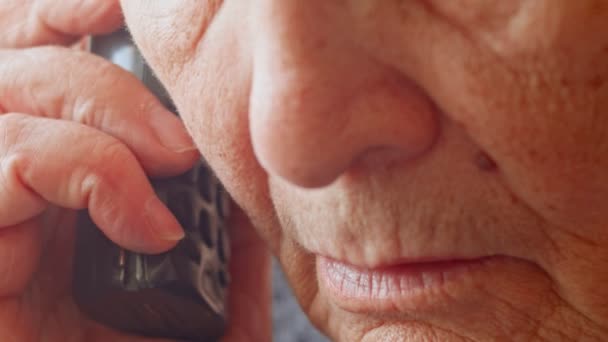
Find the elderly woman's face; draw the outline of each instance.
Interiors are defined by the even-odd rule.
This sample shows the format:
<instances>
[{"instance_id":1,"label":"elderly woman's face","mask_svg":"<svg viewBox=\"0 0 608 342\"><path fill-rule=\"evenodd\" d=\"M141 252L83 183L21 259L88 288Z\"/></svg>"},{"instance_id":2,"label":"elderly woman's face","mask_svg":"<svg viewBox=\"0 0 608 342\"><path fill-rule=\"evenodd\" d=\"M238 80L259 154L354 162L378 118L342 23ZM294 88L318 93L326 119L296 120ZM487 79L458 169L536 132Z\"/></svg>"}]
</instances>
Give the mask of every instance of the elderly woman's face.
<instances>
[{"instance_id":1,"label":"elderly woman's face","mask_svg":"<svg viewBox=\"0 0 608 342\"><path fill-rule=\"evenodd\" d=\"M261 0L241 1L197 0L164 1L124 0L127 20L139 45L170 91L201 151L281 260L301 304L316 325L334 339L345 341L426 340L591 340L608 338L608 38L608 1L598 0L523 0L511 1L453 0L357 0L343 1Z\"/></svg>"}]
</instances>

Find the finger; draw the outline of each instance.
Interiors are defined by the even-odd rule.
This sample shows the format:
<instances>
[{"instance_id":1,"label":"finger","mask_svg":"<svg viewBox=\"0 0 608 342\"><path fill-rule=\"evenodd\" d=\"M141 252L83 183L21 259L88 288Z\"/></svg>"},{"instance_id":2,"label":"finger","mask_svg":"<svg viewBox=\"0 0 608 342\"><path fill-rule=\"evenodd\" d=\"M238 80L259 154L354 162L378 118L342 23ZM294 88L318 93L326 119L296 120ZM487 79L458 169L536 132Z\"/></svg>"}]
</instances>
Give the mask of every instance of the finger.
<instances>
[{"instance_id":1,"label":"finger","mask_svg":"<svg viewBox=\"0 0 608 342\"><path fill-rule=\"evenodd\" d=\"M20 48L48 44L68 44L85 35L110 32L121 26L123 21L121 9L117 0L64 0L60 1L52 0L10 0L3 2L0 6L0 28L3 33L0 37L0 47L16 47Z\"/></svg>"},{"instance_id":2,"label":"finger","mask_svg":"<svg viewBox=\"0 0 608 342\"><path fill-rule=\"evenodd\" d=\"M8 50L0 51L0 107L6 112L16 112L74 121L99 129L122 141L132 150L147 172L155 176L173 175L184 171L191 167L199 155L181 120L164 108L151 92L133 75L103 59L86 53L65 48L50 47L22 50Z\"/></svg>"},{"instance_id":3,"label":"finger","mask_svg":"<svg viewBox=\"0 0 608 342\"><path fill-rule=\"evenodd\" d=\"M116 29L122 25L123 20L121 8L118 0L64 0L60 1L52 0L40 0L35 2L38 15L49 26L60 32L63 32L74 35L81 35L107 33Z\"/></svg>"},{"instance_id":4,"label":"finger","mask_svg":"<svg viewBox=\"0 0 608 342\"><path fill-rule=\"evenodd\" d=\"M88 208L93 220L111 240L130 250L153 253L167 250L183 237L183 232L175 218L157 197L138 162L129 149L119 141L99 131L77 123L18 114L7 114L0 117L0 223L0 227L11 226L39 215L46 207L47 203L71 209Z\"/></svg>"}]
</instances>

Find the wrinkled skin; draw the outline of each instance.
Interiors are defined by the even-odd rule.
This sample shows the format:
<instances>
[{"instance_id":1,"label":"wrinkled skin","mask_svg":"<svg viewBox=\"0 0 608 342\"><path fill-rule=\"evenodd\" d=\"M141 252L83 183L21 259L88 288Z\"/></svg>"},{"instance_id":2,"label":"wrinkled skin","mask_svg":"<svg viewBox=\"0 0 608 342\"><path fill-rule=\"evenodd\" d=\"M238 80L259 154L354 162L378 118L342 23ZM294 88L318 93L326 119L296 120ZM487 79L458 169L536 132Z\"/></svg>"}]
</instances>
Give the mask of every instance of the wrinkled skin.
<instances>
[{"instance_id":1,"label":"wrinkled skin","mask_svg":"<svg viewBox=\"0 0 608 342\"><path fill-rule=\"evenodd\" d=\"M0 170L0 331L0 342L156 341L160 339L133 336L96 323L80 312L72 297L72 272L76 209L88 209L94 221L105 235L124 248L144 253L164 252L174 246L185 235L178 222L156 196L147 177L164 177L180 174L189 169L200 156L181 120L167 110L137 78L107 61L80 50L83 36L111 32L124 24L119 0L10 0L0 2ZM230 286L229 308L231 317L224 341L269 340L271 335L269 274L270 255L244 215L238 210L232 210L231 227L238 227L239 234L231 239L233 251L230 266L233 281Z\"/></svg>"},{"instance_id":2,"label":"wrinkled skin","mask_svg":"<svg viewBox=\"0 0 608 342\"><path fill-rule=\"evenodd\" d=\"M316 326L337 341L503 341L591 341L608 339L608 209L608 0L440 1L356 1L286 0L149 2L142 0L123 0L124 14L138 44L174 97L196 143L282 263L301 304ZM435 306L415 302L396 306L390 314L380 314L338 304L319 285L315 260L318 253L363 266L420 256L465 257L500 256L467 280L446 286L441 295L427 294Z\"/></svg>"}]
</instances>

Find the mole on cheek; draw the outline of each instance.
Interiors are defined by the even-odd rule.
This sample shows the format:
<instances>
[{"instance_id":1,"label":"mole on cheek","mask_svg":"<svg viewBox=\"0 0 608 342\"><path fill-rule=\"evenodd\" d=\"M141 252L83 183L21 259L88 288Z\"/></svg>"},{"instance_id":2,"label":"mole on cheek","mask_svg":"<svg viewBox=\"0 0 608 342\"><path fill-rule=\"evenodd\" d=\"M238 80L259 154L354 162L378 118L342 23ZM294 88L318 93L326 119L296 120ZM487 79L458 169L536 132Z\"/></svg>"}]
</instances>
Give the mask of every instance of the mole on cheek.
<instances>
[{"instance_id":1,"label":"mole on cheek","mask_svg":"<svg viewBox=\"0 0 608 342\"><path fill-rule=\"evenodd\" d=\"M479 151L475 156L474 158L474 162L477 167L481 170L487 172L493 172L497 171L498 167L496 163L487 153L483 151Z\"/></svg>"}]
</instances>

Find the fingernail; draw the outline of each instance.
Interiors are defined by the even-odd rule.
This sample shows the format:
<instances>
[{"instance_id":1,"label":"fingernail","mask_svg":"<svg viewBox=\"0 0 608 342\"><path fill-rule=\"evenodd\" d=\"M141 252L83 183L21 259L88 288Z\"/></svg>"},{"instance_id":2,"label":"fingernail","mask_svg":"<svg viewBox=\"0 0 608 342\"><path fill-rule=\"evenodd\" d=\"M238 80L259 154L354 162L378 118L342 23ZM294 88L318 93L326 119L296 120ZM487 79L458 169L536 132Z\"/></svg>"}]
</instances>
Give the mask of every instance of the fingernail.
<instances>
[{"instance_id":1,"label":"fingernail","mask_svg":"<svg viewBox=\"0 0 608 342\"><path fill-rule=\"evenodd\" d=\"M162 145L168 149L175 152L180 153L196 150L196 147L192 139L186 129L182 121L179 117L167 110L162 109L152 114L150 124L155 131Z\"/></svg>"},{"instance_id":2,"label":"fingernail","mask_svg":"<svg viewBox=\"0 0 608 342\"><path fill-rule=\"evenodd\" d=\"M145 205L146 214L149 219L152 228L160 239L168 241L177 241L184 238L185 234L175 218L171 217L170 213L164 204L156 197L152 197Z\"/></svg>"}]
</instances>

